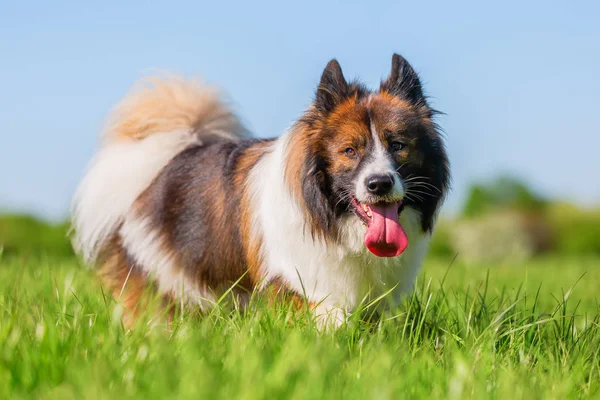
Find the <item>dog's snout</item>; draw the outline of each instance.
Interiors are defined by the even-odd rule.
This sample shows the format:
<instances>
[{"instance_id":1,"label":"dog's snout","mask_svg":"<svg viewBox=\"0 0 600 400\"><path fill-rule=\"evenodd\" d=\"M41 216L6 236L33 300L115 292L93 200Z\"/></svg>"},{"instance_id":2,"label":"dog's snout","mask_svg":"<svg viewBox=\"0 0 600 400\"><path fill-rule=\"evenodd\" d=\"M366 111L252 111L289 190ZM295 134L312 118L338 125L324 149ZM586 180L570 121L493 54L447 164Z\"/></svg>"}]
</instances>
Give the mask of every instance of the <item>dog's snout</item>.
<instances>
[{"instance_id":1,"label":"dog's snout","mask_svg":"<svg viewBox=\"0 0 600 400\"><path fill-rule=\"evenodd\" d=\"M374 195L383 196L389 194L392 189L394 185L393 177L388 174L380 174L367 177L365 184L368 192Z\"/></svg>"}]
</instances>

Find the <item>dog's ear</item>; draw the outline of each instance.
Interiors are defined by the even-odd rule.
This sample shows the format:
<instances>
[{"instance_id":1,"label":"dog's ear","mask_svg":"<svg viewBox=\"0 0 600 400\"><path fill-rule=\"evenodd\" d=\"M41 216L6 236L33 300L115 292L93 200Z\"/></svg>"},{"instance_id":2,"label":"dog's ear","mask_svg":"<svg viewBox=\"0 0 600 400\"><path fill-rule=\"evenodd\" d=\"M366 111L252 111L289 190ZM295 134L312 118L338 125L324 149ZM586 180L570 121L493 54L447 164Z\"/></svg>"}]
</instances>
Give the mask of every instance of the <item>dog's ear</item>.
<instances>
[{"instance_id":1,"label":"dog's ear","mask_svg":"<svg viewBox=\"0 0 600 400\"><path fill-rule=\"evenodd\" d=\"M343 75L341 67L339 63L336 59L332 59L327 65L322 74L318 88L317 88L315 104L318 109L327 113L332 111L347 95L348 91L348 85Z\"/></svg>"},{"instance_id":2,"label":"dog's ear","mask_svg":"<svg viewBox=\"0 0 600 400\"><path fill-rule=\"evenodd\" d=\"M417 74L408 61L398 54L394 54L392 58L392 65L391 72L388 78L380 84L380 90L384 91L409 101L414 104L421 104L426 101L423 92L421 82Z\"/></svg>"},{"instance_id":3,"label":"dog's ear","mask_svg":"<svg viewBox=\"0 0 600 400\"><path fill-rule=\"evenodd\" d=\"M325 167L325 160L317 155L309 155L306 160L302 172L302 195L308 211L310 233L314 237L318 236L326 238L336 234L335 229L335 215L328 198L330 194L331 186L324 171Z\"/></svg>"}]
</instances>

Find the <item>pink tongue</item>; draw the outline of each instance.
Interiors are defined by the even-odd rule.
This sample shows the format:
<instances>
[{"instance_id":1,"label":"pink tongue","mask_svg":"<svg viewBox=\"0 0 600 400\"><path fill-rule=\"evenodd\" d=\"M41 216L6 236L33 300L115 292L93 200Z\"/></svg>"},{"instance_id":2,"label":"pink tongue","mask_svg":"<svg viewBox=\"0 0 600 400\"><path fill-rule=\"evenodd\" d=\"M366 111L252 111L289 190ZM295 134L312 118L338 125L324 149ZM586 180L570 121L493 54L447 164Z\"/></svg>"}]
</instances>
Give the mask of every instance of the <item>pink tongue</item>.
<instances>
[{"instance_id":1,"label":"pink tongue","mask_svg":"<svg viewBox=\"0 0 600 400\"><path fill-rule=\"evenodd\" d=\"M380 257L394 257L400 255L406 248L408 244L408 239L406 234L399 222L399 217L398 213L399 203L388 203L390 204L372 205L370 206L372 218L365 234L364 239L365 244L372 253Z\"/></svg>"}]
</instances>

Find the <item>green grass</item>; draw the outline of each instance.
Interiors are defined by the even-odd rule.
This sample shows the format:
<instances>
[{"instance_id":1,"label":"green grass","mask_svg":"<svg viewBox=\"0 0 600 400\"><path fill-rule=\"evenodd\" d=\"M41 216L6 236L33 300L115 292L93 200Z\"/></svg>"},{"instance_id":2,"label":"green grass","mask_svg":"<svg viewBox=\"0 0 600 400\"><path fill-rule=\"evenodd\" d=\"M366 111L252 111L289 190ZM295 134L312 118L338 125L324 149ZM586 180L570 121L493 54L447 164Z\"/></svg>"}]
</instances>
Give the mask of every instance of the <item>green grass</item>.
<instances>
[{"instance_id":1,"label":"green grass","mask_svg":"<svg viewBox=\"0 0 600 400\"><path fill-rule=\"evenodd\" d=\"M104 294L91 273L72 260L5 258L0 261L0 398L147 398L303 398L370 398L383 399L412 398L567 398L600 396L600 353L599 308L596 297L600 280L600 261L595 258L539 260L522 265L466 266L458 261L449 269L449 261L429 261L420 277L417 290L402 308L376 321L364 322L354 317L351 324L333 333L317 333L309 316L300 312L293 314L286 307L268 308L259 298L245 314L220 308L203 317L190 313L178 315L170 331L159 319L143 319L131 333L124 330L119 321L120 308Z\"/></svg>"}]
</instances>

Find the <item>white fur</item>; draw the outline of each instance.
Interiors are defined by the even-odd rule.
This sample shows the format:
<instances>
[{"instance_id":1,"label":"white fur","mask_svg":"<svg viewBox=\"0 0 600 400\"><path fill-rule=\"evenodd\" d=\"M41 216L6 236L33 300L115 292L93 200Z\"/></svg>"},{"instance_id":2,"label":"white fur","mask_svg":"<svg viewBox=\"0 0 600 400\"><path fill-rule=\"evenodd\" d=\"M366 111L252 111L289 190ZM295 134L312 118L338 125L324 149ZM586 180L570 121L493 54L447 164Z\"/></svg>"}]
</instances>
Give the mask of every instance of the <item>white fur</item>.
<instances>
[{"instance_id":1,"label":"white fur","mask_svg":"<svg viewBox=\"0 0 600 400\"><path fill-rule=\"evenodd\" d=\"M113 141L100 150L91 162L86 175L74 195L72 210L72 223L75 230L74 246L87 262L93 263L105 242L115 230L136 199L150 184L164 166L178 153L192 143L198 141L197 137L186 131L155 134L140 141Z\"/></svg>"},{"instance_id":2,"label":"white fur","mask_svg":"<svg viewBox=\"0 0 600 400\"><path fill-rule=\"evenodd\" d=\"M363 243L365 228L358 218L349 215L341 226L341 244L336 245L313 239L307 229L305 215L284 179L285 152L289 135L280 138L250 172L251 203L253 216L253 234L262 236L263 240L261 251L264 259L265 282L277 277L283 279L292 290L306 295L309 301L319 304L316 310L319 325L339 325L363 301L368 301L390 291L392 304L399 303L403 295L410 291L429 242L429 236L421 231L419 213L408 207L399 217L409 239L409 246L401 256L394 258L379 258L368 252ZM182 300L206 308L215 302L214 288L200 287L185 276L177 264L176 256L165 250L158 232L150 228L147 220L137 214L132 204L165 164L178 152L195 140L180 132L151 136L139 142L116 142L103 149L92 163L91 169L78 191L75 203L75 224L81 249L86 257L93 259L98 249L118 224L122 223L119 233L127 250L144 272L153 277L162 293L169 293Z\"/></svg>"},{"instance_id":3,"label":"white fur","mask_svg":"<svg viewBox=\"0 0 600 400\"><path fill-rule=\"evenodd\" d=\"M212 292L207 288L200 288L191 280L186 277L181 268L177 265L176 256L165 250L162 244L160 233L150 228L147 218L137 216L135 210L132 210L125 219L119 232L128 254L135 259L137 265L153 279L157 282L158 288L161 293L167 293L188 303L193 303L205 309L214 304L216 299Z\"/></svg>"},{"instance_id":4,"label":"white fur","mask_svg":"<svg viewBox=\"0 0 600 400\"><path fill-rule=\"evenodd\" d=\"M409 246L401 256L394 258L379 258L369 252L363 242L365 228L358 218L349 215L342 228L342 243L338 245L328 244L312 237L307 229L305 216L296 199L292 197L289 187L284 179L285 154L288 137L283 135L272 147L272 151L263 157L252 170L250 176L255 234L261 234L263 239L262 253L264 260L265 282L278 277L283 278L290 288L306 295L309 301L320 303L317 313L331 314L330 319L340 322L340 312L348 313L355 309L363 300L376 297L388 291L392 292L391 298L398 302L404 293L410 290L427 248L429 236L421 231L419 214L408 207L399 218L409 238Z\"/></svg>"},{"instance_id":5,"label":"white fur","mask_svg":"<svg viewBox=\"0 0 600 400\"><path fill-rule=\"evenodd\" d=\"M371 131L374 145L374 149L371 161L363 167L357 179L355 188L356 198L360 203L367 204L375 203L381 199L375 200L369 193L366 186L367 178L373 175L389 175L393 177L394 183L391 193L385 197L387 201L392 202L402 200L405 194L403 184L389 157L388 153L385 148L378 135L374 124L371 120Z\"/></svg>"},{"instance_id":6,"label":"white fur","mask_svg":"<svg viewBox=\"0 0 600 400\"><path fill-rule=\"evenodd\" d=\"M288 133L277 140L249 173L250 201L254 234L262 237L262 254L265 283L274 278L281 278L292 290L307 296L308 300L317 304L316 313L327 324L339 325L363 301L367 301L389 291L394 305L411 289L429 241L429 236L421 231L419 213L409 207L399 216L409 241L408 247L401 256L394 258L379 258L369 252L362 241L366 229L356 216L348 216L340 225L340 244L328 244L311 236L304 212L297 199L292 196L284 177ZM204 307L214 303L215 297L211 289L186 277L177 262L177 255L171 254L162 243L161 233L150 227L149 221L134 206L135 201L172 158L188 146L201 140L191 128L162 133L154 133L140 140L117 139L108 142L94 158L84 179L74 197L72 212L76 236L73 243L88 262L93 263L107 241L121 225L119 232L128 253L146 274L156 280L160 291ZM381 142L373 129L375 144L375 158L364 170L359 182L363 186L357 187L358 200L363 202L364 179L371 173L391 173L395 178L394 195L399 201L404 195L403 184L397 176ZM231 118L232 114L220 110L207 114L204 126L213 119L225 121L223 129L212 129L225 137L241 137L240 129ZM177 110L172 110L172 117L181 123ZM171 98L167 98L162 104L172 104ZM196 123L198 118L184 118ZM199 112L193 107L192 116Z\"/></svg>"},{"instance_id":7,"label":"white fur","mask_svg":"<svg viewBox=\"0 0 600 400\"><path fill-rule=\"evenodd\" d=\"M111 114L103 134L104 145L92 160L85 176L74 196L71 213L73 226L76 234L73 240L76 249L88 263L94 264L100 252L119 226L139 196L172 158L193 143L200 143L204 137L215 135L234 140L246 135L246 130L215 88L175 77L142 79L131 93L127 95Z\"/></svg>"}]
</instances>

